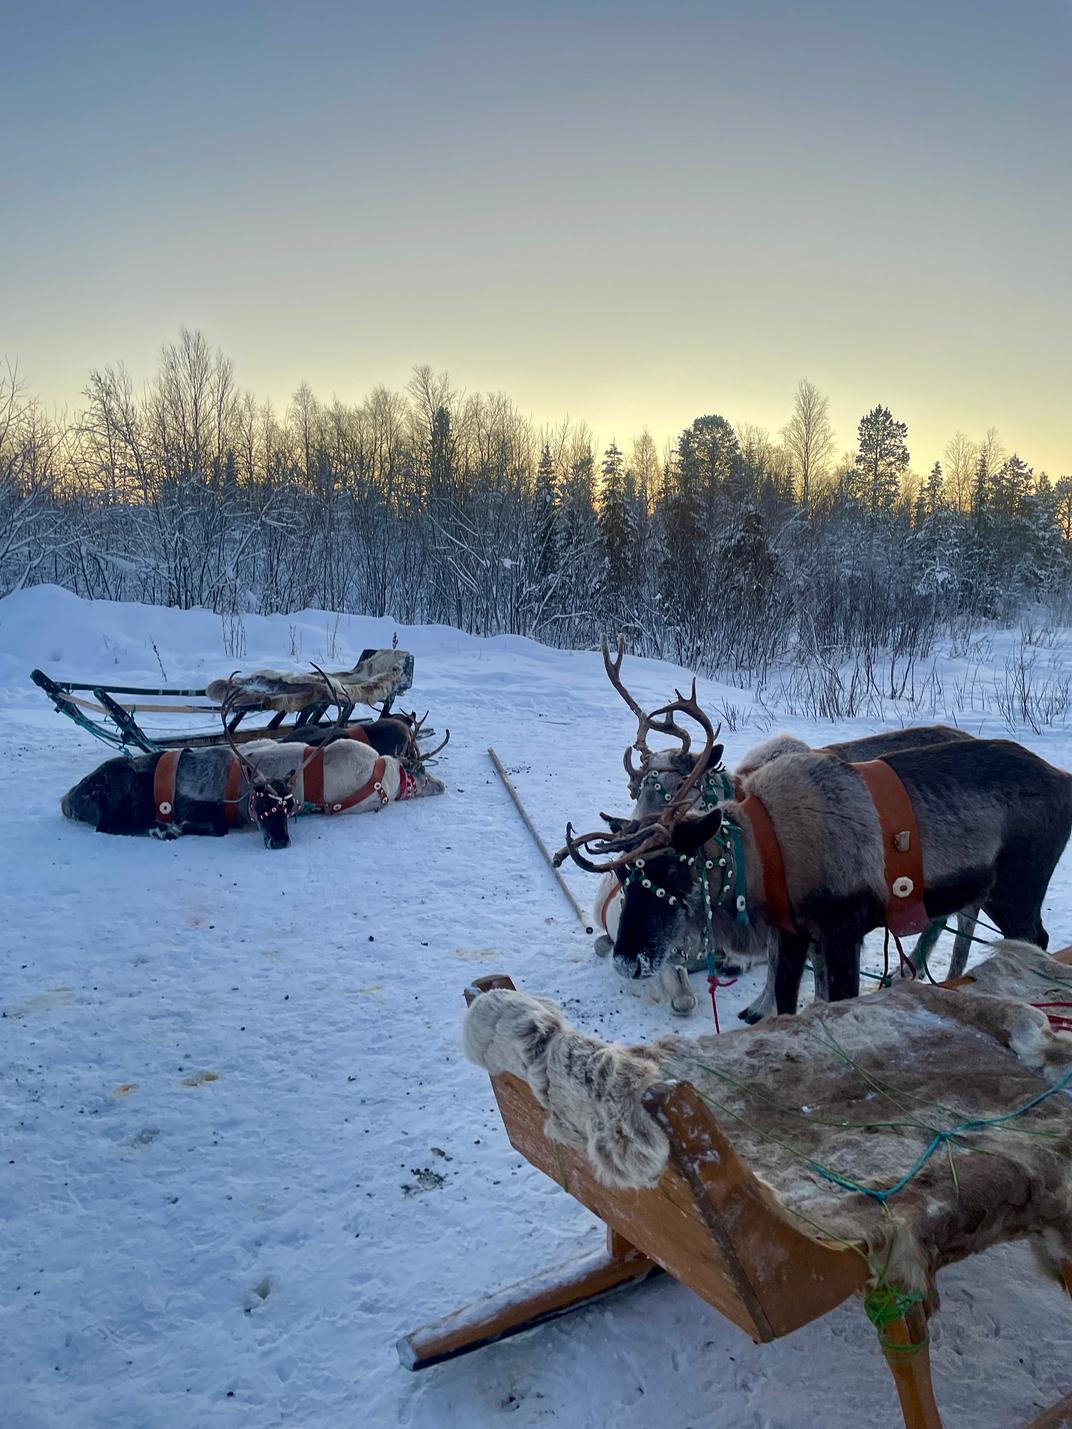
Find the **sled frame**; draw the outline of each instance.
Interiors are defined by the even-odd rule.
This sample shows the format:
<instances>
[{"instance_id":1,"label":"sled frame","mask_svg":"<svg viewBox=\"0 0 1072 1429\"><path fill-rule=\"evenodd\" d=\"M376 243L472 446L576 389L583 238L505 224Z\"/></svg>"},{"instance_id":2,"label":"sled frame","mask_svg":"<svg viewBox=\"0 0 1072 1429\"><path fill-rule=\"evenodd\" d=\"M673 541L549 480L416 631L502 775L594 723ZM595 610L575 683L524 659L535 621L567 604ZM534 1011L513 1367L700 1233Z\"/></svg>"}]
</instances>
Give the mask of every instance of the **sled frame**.
<instances>
[{"instance_id":1,"label":"sled frame","mask_svg":"<svg viewBox=\"0 0 1072 1429\"><path fill-rule=\"evenodd\" d=\"M490 1079L511 1145L607 1225L607 1250L516 1285L403 1336L397 1347L402 1365L415 1371L524 1331L666 1270L757 1342L768 1343L822 1316L865 1288L869 1271L862 1248L843 1248L818 1240L797 1224L769 1189L749 1170L695 1088L688 1081L656 1083L646 1092L643 1103L668 1136L669 1164L655 1188L622 1190L601 1185L583 1153L546 1137L546 1114L525 1082L507 1072ZM884 1329L883 1352L893 1378L906 1429L943 1429L932 1385L926 1313L918 1304ZM1032 1423L1034 1429L1072 1424L1072 1395ZM515 987L509 976L497 975L477 979L464 993L468 1004L490 989ZM1072 1296L1071 1264L1063 1272L1065 1287ZM1058 959L1072 963L1072 950L1065 950Z\"/></svg>"},{"instance_id":2,"label":"sled frame","mask_svg":"<svg viewBox=\"0 0 1072 1429\"><path fill-rule=\"evenodd\" d=\"M138 722L137 715L200 715L219 724L223 712L220 705L209 701L205 688L104 686L101 682L79 682L53 679L39 669L32 670L31 679L52 700L55 710L95 737L128 757L157 753L165 749L204 747L225 743L222 726L215 731L171 735L147 734ZM268 705L248 705L234 710L228 723L229 734L239 743L269 738L281 738L304 726L321 726L329 709L333 708L331 702L315 702L295 712L293 721L287 722L288 711L277 710ZM412 660L410 656L406 670L384 701L382 713L389 713L395 701L412 683ZM248 715L270 715L268 722L239 730ZM358 665L378 653L377 649L364 649L359 658ZM121 703L115 696L137 697ZM364 722L347 718L346 726ZM207 702L199 704L186 703L194 698ZM166 703L145 703L162 697Z\"/></svg>"}]
</instances>

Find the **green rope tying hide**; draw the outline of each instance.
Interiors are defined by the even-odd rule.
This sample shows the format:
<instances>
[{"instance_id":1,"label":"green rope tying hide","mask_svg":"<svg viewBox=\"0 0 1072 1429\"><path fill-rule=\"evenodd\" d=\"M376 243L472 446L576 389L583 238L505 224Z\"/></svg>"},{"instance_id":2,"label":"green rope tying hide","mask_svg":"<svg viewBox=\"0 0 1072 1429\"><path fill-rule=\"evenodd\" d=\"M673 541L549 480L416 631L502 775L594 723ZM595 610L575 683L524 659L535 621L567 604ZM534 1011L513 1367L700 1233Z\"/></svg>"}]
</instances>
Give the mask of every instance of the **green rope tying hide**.
<instances>
[{"instance_id":1,"label":"green rope tying hide","mask_svg":"<svg viewBox=\"0 0 1072 1429\"><path fill-rule=\"evenodd\" d=\"M1020 1117L1072 1083L1072 1070L1069 1070L1057 1083L1041 1092L1019 1108L995 1118L964 1120L950 1128L938 1130L911 1168L891 1186L884 1189L866 1187L814 1161L810 1162L814 1170L828 1180L846 1189L863 1194L883 1203L905 1188L927 1164L938 1149L969 1132L989 1130Z\"/></svg>"},{"instance_id":2,"label":"green rope tying hide","mask_svg":"<svg viewBox=\"0 0 1072 1429\"><path fill-rule=\"evenodd\" d=\"M907 1292L888 1283L883 1277L865 1293L864 1302L865 1312L877 1331L880 1345L885 1355L895 1358L904 1359L913 1357L929 1346L929 1335L917 1343L906 1344L890 1340L886 1332L888 1326L905 1318L909 1311L922 1302L922 1295L918 1292Z\"/></svg>"}]
</instances>

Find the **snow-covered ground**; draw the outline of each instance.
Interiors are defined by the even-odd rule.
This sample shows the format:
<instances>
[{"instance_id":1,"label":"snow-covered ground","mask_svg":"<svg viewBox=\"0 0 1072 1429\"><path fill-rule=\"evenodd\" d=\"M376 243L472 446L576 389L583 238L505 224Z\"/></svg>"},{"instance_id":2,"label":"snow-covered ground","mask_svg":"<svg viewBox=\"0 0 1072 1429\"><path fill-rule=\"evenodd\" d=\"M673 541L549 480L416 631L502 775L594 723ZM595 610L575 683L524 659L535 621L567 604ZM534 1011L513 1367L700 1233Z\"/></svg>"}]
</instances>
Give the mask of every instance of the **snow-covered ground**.
<instances>
[{"instance_id":1,"label":"snow-covered ground","mask_svg":"<svg viewBox=\"0 0 1072 1429\"><path fill-rule=\"evenodd\" d=\"M476 639L445 628L398 629L417 662L412 702L454 733L440 770L449 794L370 816L301 820L289 851L269 852L255 835L176 841L110 838L61 819L59 795L109 752L55 713L28 679L29 670L127 684L198 683L238 666L349 662L364 646L390 644L392 622L310 613L226 624L206 613L85 602L51 587L0 600L0 711L8 755L0 775L0 1266L0 1422L12 1429L105 1426L527 1426L774 1429L899 1424L893 1391L870 1326L853 1303L775 1345L757 1347L684 1288L666 1279L502 1344L414 1376L398 1366L393 1341L408 1328L563 1260L599 1239L594 1219L509 1148L485 1076L460 1057L462 989L475 975L498 970L561 1002L574 1021L611 1038L650 1039L672 1025L668 1010L621 984L575 923L488 763L494 743L550 844L566 823L627 806L620 755L634 728L594 654L557 652L518 638ZM1017 1246L945 1271L933 1339L938 1396L950 1426L1009 1429L1070 1388L1071 1308ZM744 712L726 739L729 763L772 729L747 691L700 681L701 700ZM662 702L686 672L655 662L627 660L626 677L643 701ZM1063 859L1044 913L1056 944L1072 941L1072 857ZM779 721L816 744L876 728L874 722L824 726ZM1072 736L1052 731L1023 741L1057 764L1072 765ZM759 968L721 996L722 1025L759 990ZM572 868L568 878L587 902L595 881Z\"/></svg>"}]
</instances>

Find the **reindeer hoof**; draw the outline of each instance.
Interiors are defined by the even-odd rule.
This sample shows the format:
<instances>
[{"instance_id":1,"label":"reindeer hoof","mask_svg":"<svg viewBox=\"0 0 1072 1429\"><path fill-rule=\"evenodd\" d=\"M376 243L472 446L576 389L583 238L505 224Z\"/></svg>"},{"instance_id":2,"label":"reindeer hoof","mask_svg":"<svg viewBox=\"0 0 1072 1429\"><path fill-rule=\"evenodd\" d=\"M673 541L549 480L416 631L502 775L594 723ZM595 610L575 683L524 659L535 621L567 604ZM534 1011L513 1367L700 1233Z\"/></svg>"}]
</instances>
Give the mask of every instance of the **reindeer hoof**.
<instances>
[{"instance_id":1,"label":"reindeer hoof","mask_svg":"<svg viewBox=\"0 0 1072 1429\"><path fill-rule=\"evenodd\" d=\"M748 970L749 965L732 959L724 959L716 961L715 970L719 977L734 978L741 976Z\"/></svg>"},{"instance_id":2,"label":"reindeer hoof","mask_svg":"<svg viewBox=\"0 0 1072 1429\"><path fill-rule=\"evenodd\" d=\"M610 954L613 948L612 940L606 934L598 936L594 943L594 950L597 956L605 958Z\"/></svg>"},{"instance_id":3,"label":"reindeer hoof","mask_svg":"<svg viewBox=\"0 0 1072 1429\"><path fill-rule=\"evenodd\" d=\"M685 968L679 964L667 966L663 973L664 986L669 995L671 1011L677 1016L689 1016L697 1007L697 1000L692 990Z\"/></svg>"},{"instance_id":4,"label":"reindeer hoof","mask_svg":"<svg viewBox=\"0 0 1072 1429\"><path fill-rule=\"evenodd\" d=\"M754 1025L763 1020L764 1013L750 1006L742 1010L737 1014L739 1019L750 1025Z\"/></svg>"}]
</instances>

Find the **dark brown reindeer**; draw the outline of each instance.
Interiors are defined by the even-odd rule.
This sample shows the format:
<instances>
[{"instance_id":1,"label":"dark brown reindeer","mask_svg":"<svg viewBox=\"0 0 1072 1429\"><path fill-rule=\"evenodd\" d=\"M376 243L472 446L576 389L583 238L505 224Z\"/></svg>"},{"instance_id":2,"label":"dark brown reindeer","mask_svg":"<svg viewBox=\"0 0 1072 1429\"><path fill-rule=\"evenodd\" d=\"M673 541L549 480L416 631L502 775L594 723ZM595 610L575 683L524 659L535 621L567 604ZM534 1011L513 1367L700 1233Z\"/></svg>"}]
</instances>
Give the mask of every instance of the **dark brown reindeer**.
<instances>
[{"instance_id":1,"label":"dark brown reindeer","mask_svg":"<svg viewBox=\"0 0 1072 1429\"><path fill-rule=\"evenodd\" d=\"M652 975L683 940L682 925L705 918L705 892L710 895L710 939L738 953L762 954L776 940L775 1002L778 1012L794 1012L808 946L814 944L827 969L829 998L835 1001L858 994L860 946L865 933L886 923L885 853L875 804L852 764L819 751L784 752L743 775L739 792L706 814L693 814L688 797L698 779L688 775L662 813L634 819L616 833L601 831L576 838L567 826L567 850L581 866L597 872L613 871L624 891L614 962L619 973L630 978ZM958 739L889 753L884 760L900 779L913 808L922 846L925 876L921 899L928 918L943 918L973 905L981 906L1005 936L1047 945L1040 904L1072 826L1072 777L1010 741ZM785 910L772 892L778 882L762 863L747 805L749 795L768 812L784 866ZM693 696L655 713L681 712L697 721L707 736L696 774L713 751L713 730ZM611 858L597 865L589 855Z\"/></svg>"},{"instance_id":2,"label":"dark brown reindeer","mask_svg":"<svg viewBox=\"0 0 1072 1429\"><path fill-rule=\"evenodd\" d=\"M378 753L399 759L411 770L422 767L442 751L450 740L450 731L446 730L444 739L434 749L422 751L419 741L427 714L418 720L416 713L400 712L391 716L381 712L375 720L344 724L337 721L329 725L301 726L287 734L281 742L300 743L320 747L345 739L366 743Z\"/></svg>"}]
</instances>

